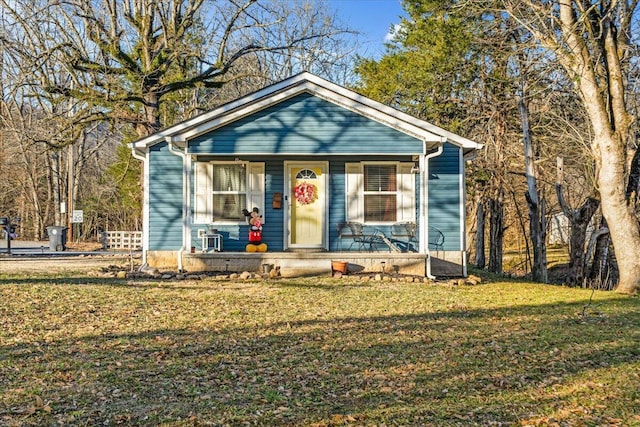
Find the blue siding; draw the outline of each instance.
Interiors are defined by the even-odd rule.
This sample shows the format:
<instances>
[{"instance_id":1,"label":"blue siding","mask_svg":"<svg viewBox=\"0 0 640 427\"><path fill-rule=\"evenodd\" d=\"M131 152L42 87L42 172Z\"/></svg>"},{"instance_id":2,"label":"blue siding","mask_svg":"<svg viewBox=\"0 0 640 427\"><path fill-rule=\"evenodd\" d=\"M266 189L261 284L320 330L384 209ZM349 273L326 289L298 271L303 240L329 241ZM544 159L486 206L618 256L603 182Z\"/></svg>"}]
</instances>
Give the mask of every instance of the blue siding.
<instances>
[{"instance_id":1,"label":"blue siding","mask_svg":"<svg viewBox=\"0 0 640 427\"><path fill-rule=\"evenodd\" d=\"M346 217L346 191L345 164L344 160L330 161L329 169L330 173L329 186L329 240L329 251L340 251L338 235L338 224L345 221Z\"/></svg>"},{"instance_id":2,"label":"blue siding","mask_svg":"<svg viewBox=\"0 0 640 427\"><path fill-rule=\"evenodd\" d=\"M150 176L147 184L149 188L149 250L178 250L182 244L182 159L170 153L166 143L160 143L150 148L149 171Z\"/></svg>"},{"instance_id":3,"label":"blue siding","mask_svg":"<svg viewBox=\"0 0 640 427\"><path fill-rule=\"evenodd\" d=\"M460 232L461 204L460 183L461 175L459 148L449 144L445 144L444 149L441 155L430 160L429 171L430 175L428 187L429 225L442 231L445 237L444 244L444 250L456 251L461 250Z\"/></svg>"},{"instance_id":4,"label":"blue siding","mask_svg":"<svg viewBox=\"0 0 640 427\"><path fill-rule=\"evenodd\" d=\"M265 109L189 141L189 151L194 154L273 154L319 154L323 155L353 153L406 154L415 154L423 152L423 144L420 140L399 132L373 120L309 94L302 94Z\"/></svg>"},{"instance_id":5,"label":"blue siding","mask_svg":"<svg viewBox=\"0 0 640 427\"><path fill-rule=\"evenodd\" d=\"M182 242L182 160L168 151L166 143L152 146L150 154L150 178L148 183L150 195L149 246L150 250L178 250ZM442 155L430 160L429 195L429 223L443 232L445 236L444 250L460 250L460 176L459 149L452 145L446 144ZM266 221L263 231L263 240L268 246L270 251L278 252L284 249L285 226L284 221L284 202L282 209L272 209L273 192L282 192L285 197L287 193L284 187L284 159L270 159L265 162L265 207L263 207ZM322 157L296 158L296 160L329 160L329 222L329 251L340 251L337 229L337 225L345 220L345 159ZM229 252L244 251L247 243L248 225L217 226L224 238L224 250ZM208 224L194 224L192 228L192 243L199 251L201 243L197 236L197 228L204 228ZM419 179L416 183L416 206L419 206ZM391 235L390 227L381 226L377 227L389 236ZM250 161L265 161L260 158L244 158ZM379 247L381 251L388 250L384 247ZM193 176L191 184L193 189Z\"/></svg>"}]
</instances>

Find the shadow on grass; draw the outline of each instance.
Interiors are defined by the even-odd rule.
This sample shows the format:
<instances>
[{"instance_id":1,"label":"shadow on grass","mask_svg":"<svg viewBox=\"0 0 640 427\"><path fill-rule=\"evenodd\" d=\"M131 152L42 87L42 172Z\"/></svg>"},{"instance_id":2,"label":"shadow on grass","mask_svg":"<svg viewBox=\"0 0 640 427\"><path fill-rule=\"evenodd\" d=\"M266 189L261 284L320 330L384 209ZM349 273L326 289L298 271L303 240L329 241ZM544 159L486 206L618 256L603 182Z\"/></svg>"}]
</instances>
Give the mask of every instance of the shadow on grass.
<instances>
[{"instance_id":1,"label":"shadow on grass","mask_svg":"<svg viewBox=\"0 0 640 427\"><path fill-rule=\"evenodd\" d=\"M210 319L200 326L197 310L205 307L191 307L194 328L159 328L125 333L127 320L110 332L106 312L70 312L74 324L101 325L104 329L99 334L87 329L84 335L60 339L8 343L3 338L0 355L0 421L25 425L90 425L101 424L154 425L158 423L232 425L248 423L262 425L470 425L510 425L529 415L550 413L560 405L569 404L572 397L550 396L546 391L551 387L570 386L581 376L602 369L623 369L640 364L638 299L623 298L604 302L616 305L615 315L594 314L587 318L578 316L586 302L546 304L490 309L458 309L402 315L353 316L296 320L278 317L272 320L259 319L260 311L232 322L228 318ZM606 390L621 400L638 398L633 382L624 388ZM53 280L42 280L42 284L70 284L69 277ZM104 279L82 279L83 284L104 285ZM109 286L132 286L121 281L108 280ZM36 395L43 399L42 405L32 405ZM131 308L132 320L142 315ZM225 315L232 318L236 310ZM93 319L102 313L104 319Z\"/></svg>"}]
</instances>

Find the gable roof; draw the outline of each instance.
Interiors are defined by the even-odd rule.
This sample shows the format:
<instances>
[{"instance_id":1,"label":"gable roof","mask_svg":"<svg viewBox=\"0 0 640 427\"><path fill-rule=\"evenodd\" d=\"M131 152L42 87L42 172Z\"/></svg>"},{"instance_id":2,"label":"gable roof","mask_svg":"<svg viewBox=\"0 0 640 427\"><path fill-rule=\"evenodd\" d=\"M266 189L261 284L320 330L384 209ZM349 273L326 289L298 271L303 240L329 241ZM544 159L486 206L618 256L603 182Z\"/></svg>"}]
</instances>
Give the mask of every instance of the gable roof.
<instances>
[{"instance_id":1,"label":"gable roof","mask_svg":"<svg viewBox=\"0 0 640 427\"><path fill-rule=\"evenodd\" d=\"M302 93L308 93L335 104L423 141L427 151L446 141L462 148L465 153L480 149L483 145L448 131L423 120L414 117L317 76L308 72L303 72L233 101L217 107L212 110L169 127L129 144L133 149L144 150L169 138L177 142L186 141L298 95Z\"/></svg>"}]
</instances>

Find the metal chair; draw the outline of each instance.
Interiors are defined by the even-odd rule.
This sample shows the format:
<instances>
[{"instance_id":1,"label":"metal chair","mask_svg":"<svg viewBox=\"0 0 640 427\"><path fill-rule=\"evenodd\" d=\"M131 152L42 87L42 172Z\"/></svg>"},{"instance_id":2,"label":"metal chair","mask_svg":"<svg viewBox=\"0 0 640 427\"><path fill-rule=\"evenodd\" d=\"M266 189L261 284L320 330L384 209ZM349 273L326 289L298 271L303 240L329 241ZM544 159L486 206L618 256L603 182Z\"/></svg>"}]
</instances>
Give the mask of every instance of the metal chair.
<instances>
[{"instance_id":1,"label":"metal chair","mask_svg":"<svg viewBox=\"0 0 640 427\"><path fill-rule=\"evenodd\" d=\"M428 237L429 249L435 249L437 257L439 255L439 251L444 251L444 245L445 237L443 233L438 229L432 226L429 226L428 231Z\"/></svg>"},{"instance_id":2,"label":"metal chair","mask_svg":"<svg viewBox=\"0 0 640 427\"><path fill-rule=\"evenodd\" d=\"M415 249L418 245L417 231L417 227L416 223L412 222L402 222L391 225L391 236L397 240L402 241L406 240L406 252L410 251L412 246L412 242L414 243L413 247L415 251Z\"/></svg>"},{"instance_id":3,"label":"metal chair","mask_svg":"<svg viewBox=\"0 0 640 427\"><path fill-rule=\"evenodd\" d=\"M342 222L338 224L338 234L340 243L339 244L341 250L342 248L342 240L346 238L352 240L348 250L350 251L354 244L358 244L357 249L361 251L365 249L368 245L368 250L371 251L372 247L372 243L364 233L364 228L363 224L356 222Z\"/></svg>"}]
</instances>

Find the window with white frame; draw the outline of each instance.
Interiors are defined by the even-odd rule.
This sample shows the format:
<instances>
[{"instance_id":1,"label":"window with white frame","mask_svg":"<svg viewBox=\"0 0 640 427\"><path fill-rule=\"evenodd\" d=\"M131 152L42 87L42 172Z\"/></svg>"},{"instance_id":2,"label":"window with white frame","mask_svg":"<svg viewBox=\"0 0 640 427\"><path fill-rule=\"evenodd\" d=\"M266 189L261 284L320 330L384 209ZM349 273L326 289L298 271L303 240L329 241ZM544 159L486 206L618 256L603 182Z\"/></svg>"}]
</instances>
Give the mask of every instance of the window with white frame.
<instances>
[{"instance_id":1,"label":"window with white frame","mask_svg":"<svg viewBox=\"0 0 640 427\"><path fill-rule=\"evenodd\" d=\"M415 176L411 171L414 163L392 162L361 162L345 164L346 186L346 220L373 224L380 223L411 222L416 220L416 208Z\"/></svg>"},{"instance_id":2,"label":"window with white frame","mask_svg":"<svg viewBox=\"0 0 640 427\"><path fill-rule=\"evenodd\" d=\"M247 208L247 173L245 164L218 164L214 163L212 166L212 197L213 221L236 221L242 218L242 209Z\"/></svg>"},{"instance_id":3,"label":"window with white frame","mask_svg":"<svg viewBox=\"0 0 640 427\"><path fill-rule=\"evenodd\" d=\"M395 164L364 164L363 170L364 186L363 190L364 204L364 218L365 222L395 222L397 217L397 168Z\"/></svg>"},{"instance_id":4,"label":"window with white frame","mask_svg":"<svg viewBox=\"0 0 640 427\"><path fill-rule=\"evenodd\" d=\"M250 210L254 207L258 207L262 213L264 209L264 163L250 162L195 162L195 192L194 223L237 223L244 222L245 218L241 211L246 208Z\"/></svg>"}]
</instances>

